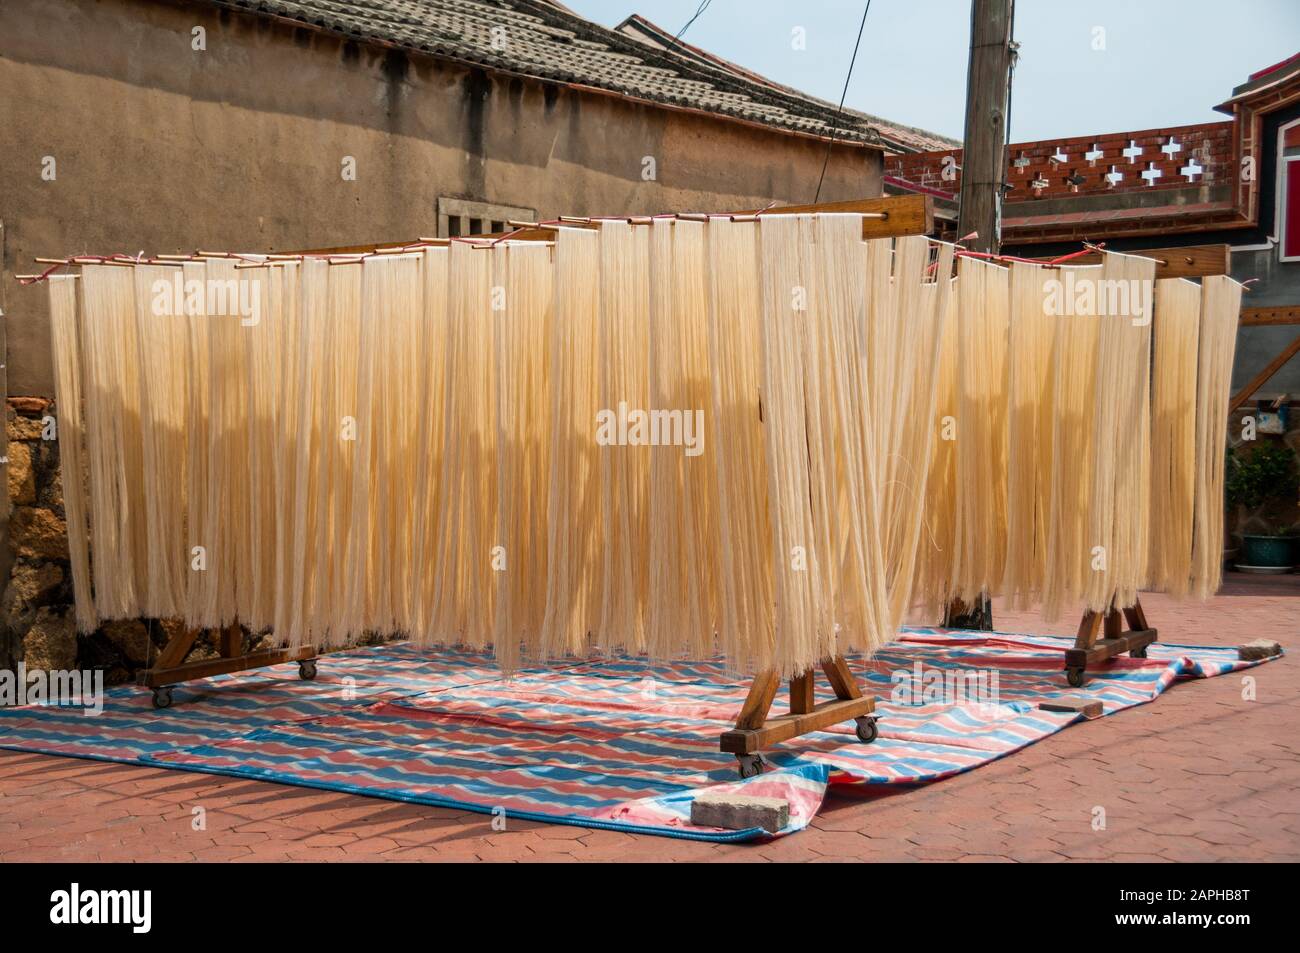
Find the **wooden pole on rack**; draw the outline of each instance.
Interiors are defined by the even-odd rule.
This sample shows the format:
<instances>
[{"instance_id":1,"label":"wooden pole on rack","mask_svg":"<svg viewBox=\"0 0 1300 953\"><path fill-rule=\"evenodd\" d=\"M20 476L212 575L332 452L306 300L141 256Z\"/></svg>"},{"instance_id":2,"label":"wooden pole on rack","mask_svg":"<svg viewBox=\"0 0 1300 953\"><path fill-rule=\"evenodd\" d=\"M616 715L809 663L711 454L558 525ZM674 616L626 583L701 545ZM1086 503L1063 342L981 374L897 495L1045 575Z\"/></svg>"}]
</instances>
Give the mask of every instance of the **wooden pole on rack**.
<instances>
[{"instance_id":1,"label":"wooden pole on rack","mask_svg":"<svg viewBox=\"0 0 1300 953\"><path fill-rule=\"evenodd\" d=\"M970 243L973 250L996 254L1000 249L1001 208L1007 164L1006 157L1007 124L1014 50L1013 34L1014 0L972 0L967 99L962 160L958 234L979 233Z\"/></svg>"},{"instance_id":2,"label":"wooden pole on rack","mask_svg":"<svg viewBox=\"0 0 1300 953\"><path fill-rule=\"evenodd\" d=\"M1001 210L1007 165L1006 150L1012 67L1015 57L1013 37L1014 0L972 0L966 115L962 157L958 235L975 235L968 243L973 251L996 254L1000 251ZM978 606L955 600L947 606L943 625L954 628L987 631L992 629L991 603L987 594L981 594Z\"/></svg>"}]
</instances>

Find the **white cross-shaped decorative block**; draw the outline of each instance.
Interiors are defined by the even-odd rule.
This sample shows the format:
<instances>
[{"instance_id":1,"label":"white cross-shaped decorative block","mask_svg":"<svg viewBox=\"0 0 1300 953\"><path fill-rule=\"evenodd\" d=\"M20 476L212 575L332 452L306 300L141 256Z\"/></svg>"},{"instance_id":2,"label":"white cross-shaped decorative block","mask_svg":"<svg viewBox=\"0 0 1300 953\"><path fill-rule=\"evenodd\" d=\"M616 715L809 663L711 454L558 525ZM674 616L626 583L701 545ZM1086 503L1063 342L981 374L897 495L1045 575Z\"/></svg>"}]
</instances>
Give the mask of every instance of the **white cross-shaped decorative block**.
<instances>
[{"instance_id":1,"label":"white cross-shaped decorative block","mask_svg":"<svg viewBox=\"0 0 1300 953\"><path fill-rule=\"evenodd\" d=\"M1123 150L1121 154L1128 159L1130 163L1135 162L1137 158L1143 153L1143 148L1136 146L1135 140L1130 140L1129 146Z\"/></svg>"}]
</instances>

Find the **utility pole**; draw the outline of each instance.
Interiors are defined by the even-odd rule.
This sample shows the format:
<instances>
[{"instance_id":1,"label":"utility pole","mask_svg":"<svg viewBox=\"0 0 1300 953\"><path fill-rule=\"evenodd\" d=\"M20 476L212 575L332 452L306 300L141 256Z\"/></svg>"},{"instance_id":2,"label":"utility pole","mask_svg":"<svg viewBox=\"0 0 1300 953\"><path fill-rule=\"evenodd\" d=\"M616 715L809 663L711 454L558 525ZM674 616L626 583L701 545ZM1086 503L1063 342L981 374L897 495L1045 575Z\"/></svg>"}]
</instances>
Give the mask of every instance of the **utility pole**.
<instances>
[{"instance_id":1,"label":"utility pole","mask_svg":"<svg viewBox=\"0 0 1300 953\"><path fill-rule=\"evenodd\" d=\"M989 253L1000 252L1001 210L1007 166L1007 126L1010 101L1011 74L1016 55L1013 37L1014 0L972 0L971 29L958 227L958 236L979 233L967 243L972 250ZM948 604L944 622L948 627L992 631L992 612L988 594L983 593L978 605L967 605L959 599Z\"/></svg>"},{"instance_id":2,"label":"utility pole","mask_svg":"<svg viewBox=\"0 0 1300 953\"><path fill-rule=\"evenodd\" d=\"M973 250L996 253L1000 250L1001 209L1007 166L1006 141L1012 70L1016 48L1013 40L1014 0L972 0L971 29L960 197L958 234L962 236L978 231L978 237L969 243Z\"/></svg>"}]
</instances>

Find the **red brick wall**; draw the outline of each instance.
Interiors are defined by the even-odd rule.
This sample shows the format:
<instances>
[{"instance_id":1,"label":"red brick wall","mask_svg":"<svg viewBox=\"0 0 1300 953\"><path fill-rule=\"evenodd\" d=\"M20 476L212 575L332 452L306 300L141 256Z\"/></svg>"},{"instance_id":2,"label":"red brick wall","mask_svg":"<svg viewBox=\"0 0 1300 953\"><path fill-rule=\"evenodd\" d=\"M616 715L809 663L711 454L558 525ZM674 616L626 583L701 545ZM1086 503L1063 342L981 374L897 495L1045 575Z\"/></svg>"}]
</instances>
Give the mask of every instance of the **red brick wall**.
<instances>
[{"instance_id":1,"label":"red brick wall","mask_svg":"<svg viewBox=\"0 0 1300 953\"><path fill-rule=\"evenodd\" d=\"M1164 190L1234 181L1234 165L1231 121L1167 128L1014 144L1009 148L1008 202L1133 190ZM960 190L961 175L958 168L945 177L945 157L953 157L960 167L961 149L891 156L886 158L885 175L917 185L955 194ZM1204 170L1190 179L1179 172L1188 166L1191 158ZM1174 140L1182 149L1169 155L1160 148ZM1151 184L1139 174L1149 168L1160 175ZM1131 158L1122 154L1131 144L1143 151ZM1105 178L1112 169L1124 177L1112 184ZM1089 161L1084 154L1094 151L1102 153ZM1065 160L1053 161L1050 157L1060 152ZM1083 179L1076 185L1070 178ZM1046 183L1035 189L1034 182Z\"/></svg>"}]
</instances>

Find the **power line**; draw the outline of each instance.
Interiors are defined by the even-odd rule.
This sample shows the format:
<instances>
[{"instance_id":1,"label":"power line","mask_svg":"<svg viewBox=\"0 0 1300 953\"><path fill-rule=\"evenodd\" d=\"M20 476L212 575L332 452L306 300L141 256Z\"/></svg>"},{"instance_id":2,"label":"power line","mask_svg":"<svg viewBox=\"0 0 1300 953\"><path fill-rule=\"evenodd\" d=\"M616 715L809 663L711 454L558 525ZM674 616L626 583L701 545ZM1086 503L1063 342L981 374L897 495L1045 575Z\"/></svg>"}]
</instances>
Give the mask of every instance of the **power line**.
<instances>
[{"instance_id":1,"label":"power line","mask_svg":"<svg viewBox=\"0 0 1300 953\"><path fill-rule=\"evenodd\" d=\"M702 1L694 14L673 38L672 43L666 48L669 50L676 46L681 37L709 6L713 0L702 0Z\"/></svg>"},{"instance_id":2,"label":"power line","mask_svg":"<svg viewBox=\"0 0 1300 953\"><path fill-rule=\"evenodd\" d=\"M829 141L814 200L814 204L818 201L832 149L835 141L835 135L838 131L838 123L847 93L870 5L871 0L867 0L858 33L845 81L841 97L835 116L835 124L832 129L832 134Z\"/></svg>"}]
</instances>

